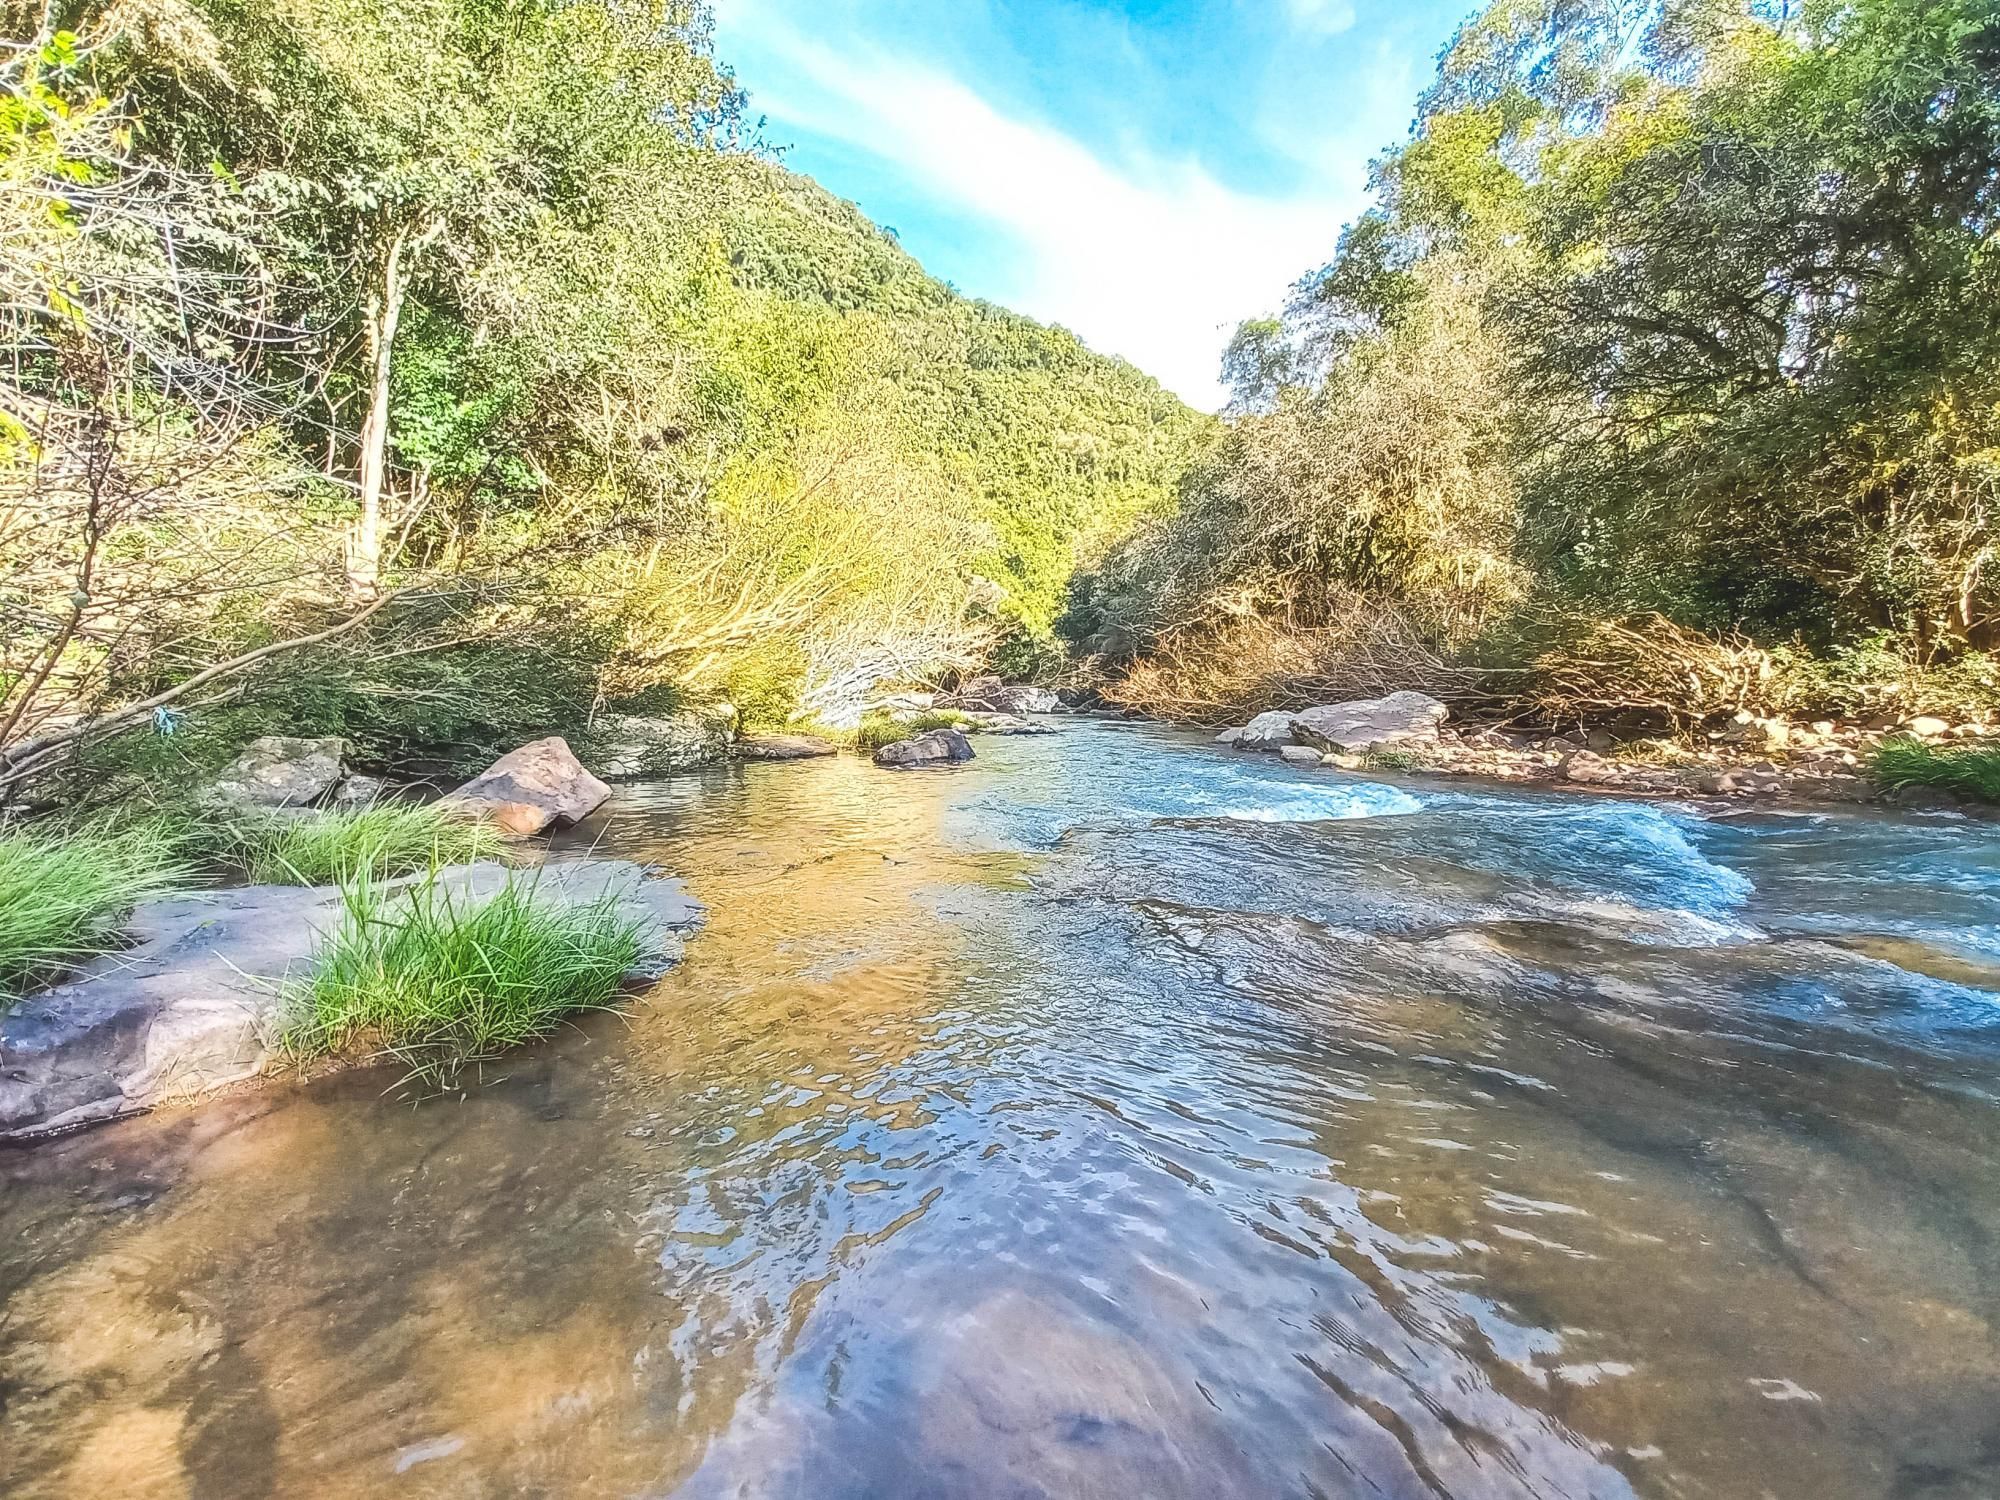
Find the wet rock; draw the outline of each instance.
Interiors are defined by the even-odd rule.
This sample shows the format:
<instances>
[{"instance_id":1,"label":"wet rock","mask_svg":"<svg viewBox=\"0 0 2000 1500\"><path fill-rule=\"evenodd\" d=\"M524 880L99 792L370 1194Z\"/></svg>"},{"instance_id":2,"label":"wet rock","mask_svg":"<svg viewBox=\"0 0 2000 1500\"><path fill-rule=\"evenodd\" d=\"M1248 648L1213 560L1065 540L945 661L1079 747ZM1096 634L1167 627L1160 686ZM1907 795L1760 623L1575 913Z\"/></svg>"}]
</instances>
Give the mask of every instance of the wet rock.
<instances>
[{"instance_id":1,"label":"wet rock","mask_svg":"<svg viewBox=\"0 0 2000 1500\"><path fill-rule=\"evenodd\" d=\"M341 778L345 741L336 737L311 739L267 735L251 742L210 784L208 792L213 799L238 806L276 808L308 806L326 795Z\"/></svg>"},{"instance_id":2,"label":"wet rock","mask_svg":"<svg viewBox=\"0 0 2000 1500\"><path fill-rule=\"evenodd\" d=\"M839 747L832 742L815 736L796 734L768 734L743 737L736 742L736 752L746 759L769 760L791 760L829 756L837 753Z\"/></svg>"},{"instance_id":3,"label":"wet rock","mask_svg":"<svg viewBox=\"0 0 2000 1500\"><path fill-rule=\"evenodd\" d=\"M732 722L727 715L687 713L663 717L612 714L599 717L594 726L594 760L607 777L626 778L673 774L721 763L729 755Z\"/></svg>"},{"instance_id":4,"label":"wet rock","mask_svg":"<svg viewBox=\"0 0 2000 1500\"><path fill-rule=\"evenodd\" d=\"M316 944L342 920L340 893L329 887L252 886L142 903L128 924L133 946L89 962L74 979L25 999L0 1021L0 1139L43 1133L139 1111L171 1100L197 1097L269 1072L278 1064L285 980L304 972ZM635 863L609 859L559 863L513 877L533 882L536 901L578 905L614 895L623 913L640 924L647 944L630 977L655 979L681 958L681 932L699 923L703 911L674 879L652 879ZM455 899L481 901L497 893L511 873L499 864L485 863L445 871L438 877Z\"/></svg>"},{"instance_id":5,"label":"wet rock","mask_svg":"<svg viewBox=\"0 0 2000 1500\"><path fill-rule=\"evenodd\" d=\"M1217 735L1214 742L1221 745L1234 747L1239 743L1246 731L1241 727L1232 727L1224 730Z\"/></svg>"},{"instance_id":6,"label":"wet rock","mask_svg":"<svg viewBox=\"0 0 2000 1500\"><path fill-rule=\"evenodd\" d=\"M484 773L442 799L442 805L493 824L508 833L531 835L580 821L610 798L611 788L583 767L562 738L553 736L524 745L502 757Z\"/></svg>"},{"instance_id":7,"label":"wet rock","mask_svg":"<svg viewBox=\"0 0 2000 1500\"><path fill-rule=\"evenodd\" d=\"M1435 742L1448 711L1444 704L1424 694L1404 691L1377 698L1307 709L1292 717L1291 736L1295 741L1327 751L1362 752L1377 748Z\"/></svg>"},{"instance_id":8,"label":"wet rock","mask_svg":"<svg viewBox=\"0 0 2000 1500\"><path fill-rule=\"evenodd\" d=\"M1309 746L1297 745L1287 745L1279 748L1278 752L1282 760L1289 764L1311 767L1317 767L1322 762L1322 752Z\"/></svg>"},{"instance_id":9,"label":"wet rock","mask_svg":"<svg viewBox=\"0 0 2000 1500\"><path fill-rule=\"evenodd\" d=\"M942 728L923 732L907 739L882 746L875 752L874 761L878 766L901 768L958 763L974 759L974 751L967 737L956 729Z\"/></svg>"}]
</instances>

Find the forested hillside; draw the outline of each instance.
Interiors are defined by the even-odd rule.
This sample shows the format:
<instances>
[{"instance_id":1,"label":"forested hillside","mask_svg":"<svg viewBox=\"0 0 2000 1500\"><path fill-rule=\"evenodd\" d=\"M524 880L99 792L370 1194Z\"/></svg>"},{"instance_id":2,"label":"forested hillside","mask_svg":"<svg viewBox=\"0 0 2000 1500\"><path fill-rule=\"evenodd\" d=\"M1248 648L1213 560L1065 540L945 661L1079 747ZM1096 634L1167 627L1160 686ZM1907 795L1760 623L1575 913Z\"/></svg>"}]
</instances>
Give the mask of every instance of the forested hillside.
<instances>
[{"instance_id":1,"label":"forested hillside","mask_svg":"<svg viewBox=\"0 0 2000 1500\"><path fill-rule=\"evenodd\" d=\"M893 239L763 150L697 3L557 0L118 0L49 10L4 54L4 220L0 229L0 747L0 790L83 758L95 770L204 762L260 729L346 733L376 760L468 765L536 731L583 735L600 706L732 702L749 720L851 722L874 689L998 659L1022 667L1044 657L1072 570L1166 500L1203 421L1133 368L930 279Z\"/></svg>"},{"instance_id":2,"label":"forested hillside","mask_svg":"<svg viewBox=\"0 0 2000 1500\"><path fill-rule=\"evenodd\" d=\"M1190 473L1177 515L1149 527L1081 588L1067 626L1089 651L1138 662L1117 692L1154 710L1218 719L1279 702L1403 686L1569 721L1620 714L1693 721L1718 710L1976 712L1995 705L2000 620L2000 13L1990 0L1707 0L1665 6L1600 0L1497 0L1447 47L1409 139L1375 164L1375 207L1348 228L1331 263L1301 280L1283 317L1243 324L1228 354L1240 417L1221 446Z\"/></svg>"}]
</instances>

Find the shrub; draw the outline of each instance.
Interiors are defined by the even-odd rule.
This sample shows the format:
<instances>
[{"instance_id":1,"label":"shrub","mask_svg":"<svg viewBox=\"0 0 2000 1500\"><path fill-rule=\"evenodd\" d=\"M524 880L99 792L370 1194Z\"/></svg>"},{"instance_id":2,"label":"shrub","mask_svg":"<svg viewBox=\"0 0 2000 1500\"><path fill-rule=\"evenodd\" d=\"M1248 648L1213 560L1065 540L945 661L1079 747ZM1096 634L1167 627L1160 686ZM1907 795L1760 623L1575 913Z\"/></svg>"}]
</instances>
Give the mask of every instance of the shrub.
<instances>
[{"instance_id":1,"label":"shrub","mask_svg":"<svg viewBox=\"0 0 2000 1500\"><path fill-rule=\"evenodd\" d=\"M361 875L344 882L342 923L315 951L311 974L291 996L290 1047L303 1058L330 1054L368 1037L409 1066L409 1077L433 1086L448 1086L464 1068L549 1033L564 1015L612 1008L624 977L641 954L641 924L623 913L614 894L582 905L537 901L533 880L514 876L490 899L454 893L434 876L402 890Z\"/></svg>"},{"instance_id":2,"label":"shrub","mask_svg":"<svg viewBox=\"0 0 2000 1500\"><path fill-rule=\"evenodd\" d=\"M93 955L117 947L119 919L138 901L163 893L181 876L170 841L153 828L139 826L119 832L83 829L63 837L29 834L0 835L0 1001Z\"/></svg>"},{"instance_id":3,"label":"shrub","mask_svg":"<svg viewBox=\"0 0 2000 1500\"><path fill-rule=\"evenodd\" d=\"M1872 767L1878 780L1893 788L1928 786L1955 792L1989 802L2000 802L2000 749L1988 748L1939 749L1914 739L1896 739L1883 743Z\"/></svg>"},{"instance_id":4,"label":"shrub","mask_svg":"<svg viewBox=\"0 0 2000 1500\"><path fill-rule=\"evenodd\" d=\"M346 881L357 877L386 878L448 864L468 863L497 853L504 841L489 825L471 822L438 807L384 803L352 811L323 811L300 819L264 822L247 831L241 863L250 881L261 883L309 885Z\"/></svg>"}]
</instances>

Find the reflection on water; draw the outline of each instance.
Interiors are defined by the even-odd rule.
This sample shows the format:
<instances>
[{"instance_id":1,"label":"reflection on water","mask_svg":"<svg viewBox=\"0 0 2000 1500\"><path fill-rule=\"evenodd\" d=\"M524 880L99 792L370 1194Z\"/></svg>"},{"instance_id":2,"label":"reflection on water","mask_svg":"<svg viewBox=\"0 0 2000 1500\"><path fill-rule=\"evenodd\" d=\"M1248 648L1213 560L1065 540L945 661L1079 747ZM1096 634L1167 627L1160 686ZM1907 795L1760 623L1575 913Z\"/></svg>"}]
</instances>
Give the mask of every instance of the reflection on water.
<instances>
[{"instance_id":1,"label":"reflection on water","mask_svg":"<svg viewBox=\"0 0 2000 1500\"><path fill-rule=\"evenodd\" d=\"M628 790L592 838L683 872L713 915L684 966L626 1021L592 1020L473 1097L409 1108L360 1073L0 1154L0 1492L10 1496L901 1496L1994 1497L2000 1482L2000 834L1982 825L1810 814L1701 818L1628 802L1338 781L1154 731L1094 724L1053 739L986 741L970 768L894 776L850 760L750 767Z\"/></svg>"}]
</instances>

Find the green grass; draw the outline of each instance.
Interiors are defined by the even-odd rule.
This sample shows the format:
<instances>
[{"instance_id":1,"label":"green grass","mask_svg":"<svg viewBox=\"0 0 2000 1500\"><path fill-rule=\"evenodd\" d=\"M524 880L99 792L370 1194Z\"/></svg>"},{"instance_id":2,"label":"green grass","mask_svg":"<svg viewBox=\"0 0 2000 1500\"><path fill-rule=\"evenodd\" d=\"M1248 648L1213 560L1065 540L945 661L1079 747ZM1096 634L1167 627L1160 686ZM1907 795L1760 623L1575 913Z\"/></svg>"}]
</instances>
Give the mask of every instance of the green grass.
<instances>
[{"instance_id":1,"label":"green grass","mask_svg":"<svg viewBox=\"0 0 2000 1500\"><path fill-rule=\"evenodd\" d=\"M1890 739L1879 748L1872 768L1877 779L1891 788L1922 786L1939 788L1990 802L2000 802L2000 748L1967 748L1939 749L1914 739Z\"/></svg>"},{"instance_id":2,"label":"green grass","mask_svg":"<svg viewBox=\"0 0 2000 1500\"><path fill-rule=\"evenodd\" d=\"M118 946L121 920L136 902L167 892L183 875L171 839L148 825L135 825L118 832L83 827L60 836L25 833L0 835L0 1002L54 978L85 959Z\"/></svg>"},{"instance_id":3,"label":"green grass","mask_svg":"<svg viewBox=\"0 0 2000 1500\"><path fill-rule=\"evenodd\" d=\"M923 711L907 721L880 714L866 716L854 732L854 743L857 749L869 752L927 730L942 728L965 729L974 722L970 715L950 710Z\"/></svg>"},{"instance_id":4,"label":"green grass","mask_svg":"<svg viewBox=\"0 0 2000 1500\"><path fill-rule=\"evenodd\" d=\"M532 877L514 876L490 899L454 894L433 876L406 888L390 887L364 876L344 883L342 923L316 948L311 973L289 996L288 1044L302 1058L328 1055L369 1039L408 1065L412 1079L435 1089L452 1085L464 1069L550 1032L565 1015L613 1008L624 977L642 953L641 923L622 914L614 896L581 905L537 901Z\"/></svg>"},{"instance_id":5,"label":"green grass","mask_svg":"<svg viewBox=\"0 0 2000 1500\"><path fill-rule=\"evenodd\" d=\"M260 822L243 829L238 857L249 880L259 883L313 885L343 882L359 877L388 878L449 864L468 863L495 855L503 847L503 839L492 827L454 816L438 807L383 803L352 811L324 811L297 819Z\"/></svg>"}]
</instances>

